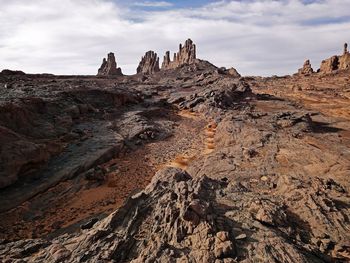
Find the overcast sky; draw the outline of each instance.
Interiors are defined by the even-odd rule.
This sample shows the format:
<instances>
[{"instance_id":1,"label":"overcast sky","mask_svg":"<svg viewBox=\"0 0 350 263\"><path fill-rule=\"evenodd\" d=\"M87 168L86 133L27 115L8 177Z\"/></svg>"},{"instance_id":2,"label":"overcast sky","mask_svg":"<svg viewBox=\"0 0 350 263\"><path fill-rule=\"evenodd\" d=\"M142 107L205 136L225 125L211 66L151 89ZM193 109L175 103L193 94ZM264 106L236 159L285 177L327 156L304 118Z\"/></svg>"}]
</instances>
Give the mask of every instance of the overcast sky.
<instances>
[{"instance_id":1,"label":"overcast sky","mask_svg":"<svg viewBox=\"0 0 350 263\"><path fill-rule=\"evenodd\" d=\"M218 66L235 67L242 75L282 75L295 73L305 59L310 59L314 70L318 68L321 60L336 54L341 54L344 42L350 42L350 0L283 0L279 1L265 0L217 1L182 0L174 1L139 0L135 1L106 0L0 0L0 70L5 68L22 70L29 73L80 74L95 74L107 52L115 52L118 65L125 74L133 74L142 55L149 50L155 50L162 59L166 50L177 51L179 44L190 38L197 44L197 57L209 61Z\"/></svg>"}]
</instances>

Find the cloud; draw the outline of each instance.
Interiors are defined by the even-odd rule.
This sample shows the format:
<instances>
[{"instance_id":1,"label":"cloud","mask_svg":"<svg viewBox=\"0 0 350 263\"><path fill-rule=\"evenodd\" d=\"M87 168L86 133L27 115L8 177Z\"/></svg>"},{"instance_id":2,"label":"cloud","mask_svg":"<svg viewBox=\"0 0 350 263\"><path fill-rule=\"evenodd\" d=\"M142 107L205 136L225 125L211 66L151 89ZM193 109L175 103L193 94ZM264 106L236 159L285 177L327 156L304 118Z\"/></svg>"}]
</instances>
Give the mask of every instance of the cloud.
<instances>
[{"instance_id":1,"label":"cloud","mask_svg":"<svg viewBox=\"0 0 350 263\"><path fill-rule=\"evenodd\" d=\"M118 64L126 74L133 74L142 55L149 50L154 50L162 57L167 49L174 53L178 48L178 44L189 38L193 39L197 45L198 57L208 60L218 66L236 67L239 72L245 75L254 75L293 74L306 58L310 59L315 69L322 59L341 52L343 43L349 41L347 33L350 27L350 0L334 0L312 1L284 0L217 1L199 7L183 8L172 7L160 10L135 9L116 0L30 0L0 0L0 69L5 68L19 69L29 72L49 72L57 74L95 74L104 56L109 52L115 52ZM146 1L141 3L163 3Z\"/></svg>"},{"instance_id":2,"label":"cloud","mask_svg":"<svg viewBox=\"0 0 350 263\"><path fill-rule=\"evenodd\" d=\"M133 6L146 7L169 7L173 6L173 4L165 1L156 2L152 1L144 1L142 2L136 2L132 4Z\"/></svg>"}]
</instances>

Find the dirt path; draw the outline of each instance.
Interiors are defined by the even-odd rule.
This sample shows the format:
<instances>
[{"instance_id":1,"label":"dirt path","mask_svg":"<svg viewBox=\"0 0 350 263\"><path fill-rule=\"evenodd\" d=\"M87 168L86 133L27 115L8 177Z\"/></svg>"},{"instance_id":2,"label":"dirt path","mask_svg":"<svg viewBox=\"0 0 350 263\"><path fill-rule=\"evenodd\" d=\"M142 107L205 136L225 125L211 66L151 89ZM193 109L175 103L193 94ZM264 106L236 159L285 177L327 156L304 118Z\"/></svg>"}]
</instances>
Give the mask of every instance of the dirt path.
<instances>
[{"instance_id":1,"label":"dirt path","mask_svg":"<svg viewBox=\"0 0 350 263\"><path fill-rule=\"evenodd\" d=\"M164 140L152 142L139 147L135 150L131 150L122 156L101 165L110 171L105 182L101 183L92 182L79 177L60 183L54 187L24 203L20 206L1 215L2 219L0 223L0 238L13 239L43 237L50 233L54 235L79 228L81 224L87 221L91 218L102 217L120 207L128 196L144 187L149 183L156 171L165 166L174 166L186 169L191 161L212 151L214 147L213 140L216 124L209 123L200 116L190 112L182 111L178 113L179 120L172 136Z\"/></svg>"}]
</instances>

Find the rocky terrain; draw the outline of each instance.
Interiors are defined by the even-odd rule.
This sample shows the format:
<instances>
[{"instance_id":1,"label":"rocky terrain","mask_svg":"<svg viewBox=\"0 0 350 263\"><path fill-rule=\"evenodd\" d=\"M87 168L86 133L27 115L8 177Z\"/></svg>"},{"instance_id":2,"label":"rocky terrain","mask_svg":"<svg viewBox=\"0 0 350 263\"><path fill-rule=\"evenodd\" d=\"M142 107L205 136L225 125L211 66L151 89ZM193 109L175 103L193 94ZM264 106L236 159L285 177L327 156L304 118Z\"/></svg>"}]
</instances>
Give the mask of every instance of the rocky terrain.
<instances>
[{"instance_id":1,"label":"rocky terrain","mask_svg":"<svg viewBox=\"0 0 350 263\"><path fill-rule=\"evenodd\" d=\"M323 62L318 72L313 70L309 60L294 76L274 77L243 77L234 69L219 68L196 57L196 46L188 39L171 61L168 51L160 69L157 54L152 51L147 52L140 62L136 75L123 77L112 55L105 59L97 76L74 76L32 75L7 70L0 73L0 262L279 262L350 262L350 72L347 45L342 56L337 56L337 67Z\"/></svg>"}]
</instances>

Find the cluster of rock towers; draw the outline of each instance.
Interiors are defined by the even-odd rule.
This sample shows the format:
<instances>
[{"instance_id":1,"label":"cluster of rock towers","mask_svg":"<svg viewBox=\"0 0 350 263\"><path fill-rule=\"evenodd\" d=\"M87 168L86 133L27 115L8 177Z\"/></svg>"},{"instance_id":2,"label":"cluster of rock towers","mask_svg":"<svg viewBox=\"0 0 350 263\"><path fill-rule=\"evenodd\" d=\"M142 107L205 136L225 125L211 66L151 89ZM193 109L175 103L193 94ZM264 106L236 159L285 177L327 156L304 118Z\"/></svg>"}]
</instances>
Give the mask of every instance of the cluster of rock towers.
<instances>
[{"instance_id":1,"label":"cluster of rock towers","mask_svg":"<svg viewBox=\"0 0 350 263\"><path fill-rule=\"evenodd\" d=\"M161 68L160 67L158 54L153 51L149 51L142 57L137 69L137 74L152 74L161 70L173 69L181 66L185 64L193 64L196 60L196 46L191 39L187 39L184 45L180 44L179 47L179 51L176 53L174 53L173 60L170 59L170 53L168 50L165 54ZM117 64L113 53L109 53L107 58L108 59L104 58L101 66L98 71L98 76L123 76L122 72L120 68L117 68Z\"/></svg>"},{"instance_id":2,"label":"cluster of rock towers","mask_svg":"<svg viewBox=\"0 0 350 263\"><path fill-rule=\"evenodd\" d=\"M326 73L331 73L338 70L344 70L350 68L350 54L348 50L348 44L346 43L345 42L343 50L343 54L339 56L336 55L322 61L320 67L316 72L328 74ZM309 75L313 73L314 73L314 71L309 60L305 60L303 67L298 70L298 74L303 75Z\"/></svg>"}]
</instances>

